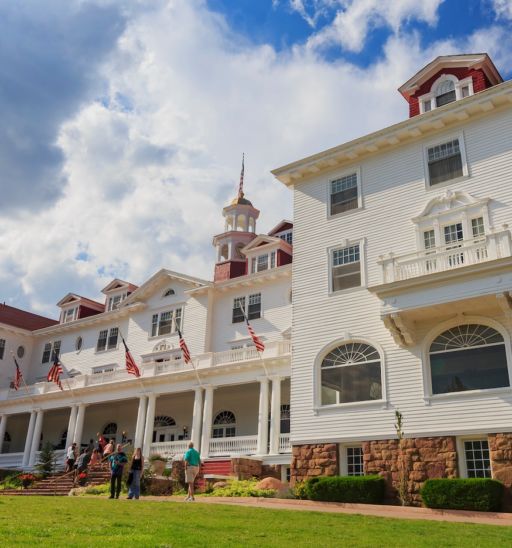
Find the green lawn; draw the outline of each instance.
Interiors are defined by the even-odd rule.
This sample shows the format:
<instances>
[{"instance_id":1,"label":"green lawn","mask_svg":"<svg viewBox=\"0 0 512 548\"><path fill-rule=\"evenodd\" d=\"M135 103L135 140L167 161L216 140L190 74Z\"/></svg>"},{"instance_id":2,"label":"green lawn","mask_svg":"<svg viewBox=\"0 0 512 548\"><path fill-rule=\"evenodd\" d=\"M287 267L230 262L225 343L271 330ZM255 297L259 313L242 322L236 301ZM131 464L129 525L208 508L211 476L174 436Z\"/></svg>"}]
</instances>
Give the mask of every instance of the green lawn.
<instances>
[{"instance_id":1,"label":"green lawn","mask_svg":"<svg viewBox=\"0 0 512 548\"><path fill-rule=\"evenodd\" d=\"M276 510L177 502L109 500L101 498L0 497L0 542L2 546L36 545L41 546L137 546L141 547L238 546L271 546L286 547L315 546L319 548L346 546L390 547L395 546L478 546L510 546L512 541L512 528L508 527L426 521L397 520L365 516L282 510Z\"/></svg>"}]
</instances>

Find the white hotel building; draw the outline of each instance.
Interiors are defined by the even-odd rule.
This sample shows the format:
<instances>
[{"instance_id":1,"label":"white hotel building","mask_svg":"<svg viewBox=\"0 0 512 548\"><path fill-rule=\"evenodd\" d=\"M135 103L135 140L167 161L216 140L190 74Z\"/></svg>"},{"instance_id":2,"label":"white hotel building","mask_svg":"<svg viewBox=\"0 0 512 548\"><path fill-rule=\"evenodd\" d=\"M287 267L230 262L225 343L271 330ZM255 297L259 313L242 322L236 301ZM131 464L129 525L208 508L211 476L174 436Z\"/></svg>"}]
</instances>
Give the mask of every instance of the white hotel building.
<instances>
[{"instance_id":1,"label":"white hotel building","mask_svg":"<svg viewBox=\"0 0 512 548\"><path fill-rule=\"evenodd\" d=\"M32 466L42 439L61 447L73 440L85 443L99 431L121 437L123 431L146 453L180 454L191 437L206 457L228 458L246 454L268 464L291 466L292 481L323 474L381 473L395 482L399 452L394 423L396 409L404 415L410 492L415 499L421 482L430 477L491 476L512 482L512 240L512 81L504 82L487 54L437 57L398 90L410 104L408 120L275 170L274 176L294 191L293 267L290 222L284 221L266 236L254 234L258 211L241 195L225 208L226 230L213 239L218 253L213 283L162 270L138 288L116 279L104 289L106 303L96 303L69 293L59 304L62 311L59 324L33 327L9 322L7 306L0 314L0 343L5 340L0 382L0 440L5 438L0 466ZM64 391L45 381L49 355L58 345L65 370ZM254 328L267 345L261 360L252 346L237 310L241 298ZM123 334L144 375L139 380L126 375L118 331ZM9 388L13 372L10 350L17 352L29 389L16 392ZM182 363L175 326L180 321L196 370Z\"/></svg>"}]
</instances>

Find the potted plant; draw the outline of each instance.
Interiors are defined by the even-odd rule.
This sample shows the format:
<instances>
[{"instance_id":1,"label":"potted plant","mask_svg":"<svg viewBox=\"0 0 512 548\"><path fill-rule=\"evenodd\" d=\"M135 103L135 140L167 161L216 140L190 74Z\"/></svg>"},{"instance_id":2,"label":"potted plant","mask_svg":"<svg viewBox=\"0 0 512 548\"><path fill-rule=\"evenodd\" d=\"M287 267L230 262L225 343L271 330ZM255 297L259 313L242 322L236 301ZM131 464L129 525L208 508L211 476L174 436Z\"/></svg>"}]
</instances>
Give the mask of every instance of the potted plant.
<instances>
[{"instance_id":1,"label":"potted plant","mask_svg":"<svg viewBox=\"0 0 512 548\"><path fill-rule=\"evenodd\" d=\"M24 489L28 488L36 479L34 475L29 473L25 473L20 476L19 479L21 482Z\"/></svg>"},{"instance_id":2,"label":"potted plant","mask_svg":"<svg viewBox=\"0 0 512 548\"><path fill-rule=\"evenodd\" d=\"M158 454L155 454L150 456L149 460L151 464L151 467L153 471L156 475L162 475L163 472L165 468L167 460L166 458Z\"/></svg>"}]
</instances>

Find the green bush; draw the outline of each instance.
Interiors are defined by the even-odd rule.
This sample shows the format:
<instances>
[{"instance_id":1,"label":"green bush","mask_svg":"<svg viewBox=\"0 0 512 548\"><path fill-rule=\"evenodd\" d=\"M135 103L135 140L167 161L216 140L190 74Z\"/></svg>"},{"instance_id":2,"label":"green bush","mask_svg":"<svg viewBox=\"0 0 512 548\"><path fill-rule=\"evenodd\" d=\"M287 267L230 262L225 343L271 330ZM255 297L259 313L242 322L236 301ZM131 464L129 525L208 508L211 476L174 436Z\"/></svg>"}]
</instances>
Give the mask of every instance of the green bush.
<instances>
[{"instance_id":1,"label":"green bush","mask_svg":"<svg viewBox=\"0 0 512 548\"><path fill-rule=\"evenodd\" d=\"M471 478L469 479L431 479L426 481L420 492L423 502L427 507L432 508L483 511L500 511L503 497L503 484L496 480L481 478Z\"/></svg>"},{"instance_id":2,"label":"green bush","mask_svg":"<svg viewBox=\"0 0 512 548\"><path fill-rule=\"evenodd\" d=\"M319 501L379 504L383 502L385 491L385 480L379 476L328 476L328 477L309 478L306 483L306 492L309 499Z\"/></svg>"},{"instance_id":3,"label":"green bush","mask_svg":"<svg viewBox=\"0 0 512 548\"><path fill-rule=\"evenodd\" d=\"M276 496L276 491L272 489L257 489L256 486L259 480L233 480L225 487L213 488L212 492L205 493L206 496L235 497L263 497L270 498Z\"/></svg>"},{"instance_id":4,"label":"green bush","mask_svg":"<svg viewBox=\"0 0 512 548\"><path fill-rule=\"evenodd\" d=\"M307 489L307 483L303 481L301 481L296 483L292 490L293 495L297 499L304 500L308 498Z\"/></svg>"}]
</instances>

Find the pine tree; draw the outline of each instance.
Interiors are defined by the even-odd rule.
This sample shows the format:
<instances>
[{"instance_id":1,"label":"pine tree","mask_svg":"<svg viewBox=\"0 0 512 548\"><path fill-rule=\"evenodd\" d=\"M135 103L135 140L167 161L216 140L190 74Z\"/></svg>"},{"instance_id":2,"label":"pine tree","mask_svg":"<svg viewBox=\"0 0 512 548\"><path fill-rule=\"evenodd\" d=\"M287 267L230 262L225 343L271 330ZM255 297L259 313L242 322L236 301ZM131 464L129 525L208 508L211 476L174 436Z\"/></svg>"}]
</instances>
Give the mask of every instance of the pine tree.
<instances>
[{"instance_id":1,"label":"pine tree","mask_svg":"<svg viewBox=\"0 0 512 548\"><path fill-rule=\"evenodd\" d=\"M46 477L54 472L55 468L55 452L51 443L47 441L43 446L40 452L38 464L36 464L35 468Z\"/></svg>"}]
</instances>

